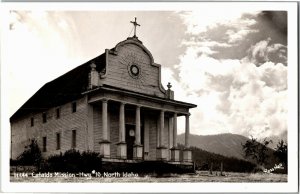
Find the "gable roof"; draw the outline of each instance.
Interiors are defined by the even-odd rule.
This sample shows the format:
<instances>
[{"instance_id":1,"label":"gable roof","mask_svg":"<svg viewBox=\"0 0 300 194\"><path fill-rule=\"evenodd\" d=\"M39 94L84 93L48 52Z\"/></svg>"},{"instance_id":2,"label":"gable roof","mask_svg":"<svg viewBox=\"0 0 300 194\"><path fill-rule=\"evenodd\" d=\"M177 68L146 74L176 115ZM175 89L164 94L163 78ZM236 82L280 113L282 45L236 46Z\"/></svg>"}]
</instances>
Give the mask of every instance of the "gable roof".
<instances>
[{"instance_id":1,"label":"gable roof","mask_svg":"<svg viewBox=\"0 0 300 194\"><path fill-rule=\"evenodd\" d=\"M93 61L96 65L96 69L99 73L105 66L105 52L97 57L75 68L61 76L47 83L43 86L27 101L11 116L10 121L11 121L29 113L40 112L48 109L52 107L58 106L63 104L77 99L83 96L82 93L88 89L89 79L89 73L91 69L90 65Z\"/></svg>"}]
</instances>

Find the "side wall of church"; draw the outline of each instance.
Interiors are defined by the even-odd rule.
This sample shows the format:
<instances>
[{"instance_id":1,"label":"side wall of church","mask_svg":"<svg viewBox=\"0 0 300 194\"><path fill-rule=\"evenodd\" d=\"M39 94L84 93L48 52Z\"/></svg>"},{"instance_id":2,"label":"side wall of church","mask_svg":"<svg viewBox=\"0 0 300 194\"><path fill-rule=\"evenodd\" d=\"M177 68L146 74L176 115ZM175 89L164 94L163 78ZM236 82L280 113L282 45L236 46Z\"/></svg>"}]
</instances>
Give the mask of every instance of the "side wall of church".
<instances>
[{"instance_id":1,"label":"side wall of church","mask_svg":"<svg viewBox=\"0 0 300 194\"><path fill-rule=\"evenodd\" d=\"M88 150L92 150L89 145L87 122L87 105L86 98L82 98L76 101L76 112L72 112L72 102L65 104L61 106L52 108L46 111L47 115L47 119L46 123L43 123L42 112L35 114L29 115L11 123L12 151L12 158L15 159L24 151L24 146L29 144L32 139L36 139L44 157L47 157L54 154L58 154L72 148L72 130L76 130L76 149L81 151ZM60 135L60 149L57 149L57 133L61 134ZM43 137L46 137L46 152L43 152ZM56 116L56 110L58 107L60 110L60 116L58 119ZM34 118L34 126L31 126L31 118Z\"/></svg>"}]
</instances>

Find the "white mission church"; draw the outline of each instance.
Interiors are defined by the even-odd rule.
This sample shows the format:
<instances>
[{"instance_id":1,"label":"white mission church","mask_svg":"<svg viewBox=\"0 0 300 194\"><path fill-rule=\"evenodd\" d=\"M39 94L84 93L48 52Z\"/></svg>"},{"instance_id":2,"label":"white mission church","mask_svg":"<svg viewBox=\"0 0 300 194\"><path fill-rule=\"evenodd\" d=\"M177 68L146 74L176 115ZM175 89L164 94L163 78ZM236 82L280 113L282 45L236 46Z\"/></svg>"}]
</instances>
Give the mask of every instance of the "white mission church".
<instances>
[{"instance_id":1,"label":"white mission church","mask_svg":"<svg viewBox=\"0 0 300 194\"><path fill-rule=\"evenodd\" d=\"M46 84L41 88L21 107L14 114L10 119L11 127L11 158L16 159L24 150L24 146L29 144L31 140L36 139L44 157L63 152L72 148L82 151L92 151L99 152L105 160L110 161L153 160L160 160L177 163L192 163L192 154L189 148L189 119L190 115L189 109L197 106L193 104L174 100L174 94L169 83L166 90L161 83L161 65L155 63L152 54L135 35L119 43L113 49L106 49L104 53L94 58ZM177 117L185 116L185 149L180 151L177 145ZM180 161L179 152L183 150L182 161ZM132 22L136 29L136 20Z\"/></svg>"}]
</instances>

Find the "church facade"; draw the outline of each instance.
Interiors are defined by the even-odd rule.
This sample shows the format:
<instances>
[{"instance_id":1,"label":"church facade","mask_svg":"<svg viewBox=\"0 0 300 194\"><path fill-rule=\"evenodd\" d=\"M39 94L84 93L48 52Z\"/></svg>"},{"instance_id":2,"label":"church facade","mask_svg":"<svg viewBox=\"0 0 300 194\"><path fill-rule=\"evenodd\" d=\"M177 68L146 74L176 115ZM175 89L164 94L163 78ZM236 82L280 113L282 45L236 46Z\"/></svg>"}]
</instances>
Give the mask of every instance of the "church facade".
<instances>
[{"instance_id":1,"label":"church facade","mask_svg":"<svg viewBox=\"0 0 300 194\"><path fill-rule=\"evenodd\" d=\"M134 160L160 160L177 162L192 162L192 154L189 148L189 135L190 127L189 120L190 116L189 109L197 106L193 104L174 100L174 94L169 83L166 90L161 83L161 66L155 63L152 55L149 51L137 37L133 36L119 43L112 49L106 49L103 54L83 64L52 81L46 84L38 91L10 118L11 128L11 158L16 159L24 150L24 146L28 145L32 140L36 140L44 157L60 153L73 148L83 152L88 150L98 152L107 160L129 161ZM185 117L185 149L180 151L177 146L177 117ZM179 152L183 151L182 160L180 161Z\"/></svg>"}]
</instances>

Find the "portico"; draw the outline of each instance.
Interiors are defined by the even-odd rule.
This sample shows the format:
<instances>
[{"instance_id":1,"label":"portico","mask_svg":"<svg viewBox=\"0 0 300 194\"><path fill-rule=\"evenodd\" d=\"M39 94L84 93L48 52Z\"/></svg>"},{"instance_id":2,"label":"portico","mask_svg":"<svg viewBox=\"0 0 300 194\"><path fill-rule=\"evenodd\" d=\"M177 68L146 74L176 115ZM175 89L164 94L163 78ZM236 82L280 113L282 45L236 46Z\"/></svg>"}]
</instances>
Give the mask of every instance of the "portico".
<instances>
[{"instance_id":1,"label":"portico","mask_svg":"<svg viewBox=\"0 0 300 194\"><path fill-rule=\"evenodd\" d=\"M102 125L97 128L102 130L102 135L99 142L100 146L100 154L105 158L143 160L158 160L180 162L180 151L177 145L177 116L184 116L186 124L185 131L185 150L183 150L183 156L182 160L185 162L191 162L191 152L189 149L189 115L188 108L195 105L179 102L174 100L170 101L142 94L136 94L131 92L109 87L101 87L100 89L90 92L88 103L99 108L98 111ZM118 118L111 118L118 114ZM115 135L119 136L117 138L111 137ZM132 142L130 138L135 139ZM117 149L117 152L112 151ZM130 154L131 150L133 155ZM117 123L111 123L117 121Z\"/></svg>"}]
</instances>

